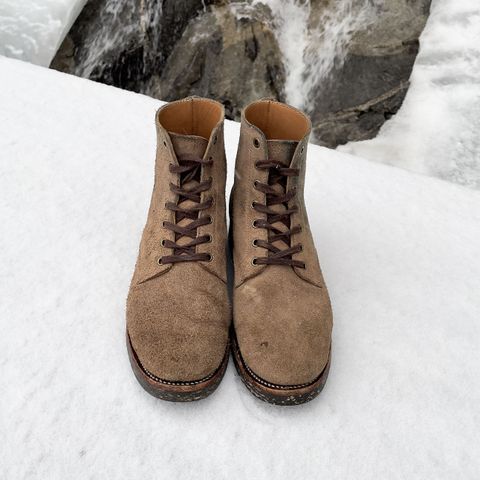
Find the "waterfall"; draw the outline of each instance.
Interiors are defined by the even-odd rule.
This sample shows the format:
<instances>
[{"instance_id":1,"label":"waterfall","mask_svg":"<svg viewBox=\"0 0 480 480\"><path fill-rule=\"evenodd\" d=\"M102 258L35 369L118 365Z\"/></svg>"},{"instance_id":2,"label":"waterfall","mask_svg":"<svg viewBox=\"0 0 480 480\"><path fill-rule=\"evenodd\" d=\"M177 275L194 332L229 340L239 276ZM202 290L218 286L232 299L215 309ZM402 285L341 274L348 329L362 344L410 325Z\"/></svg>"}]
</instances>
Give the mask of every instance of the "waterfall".
<instances>
[{"instance_id":1,"label":"waterfall","mask_svg":"<svg viewBox=\"0 0 480 480\"><path fill-rule=\"evenodd\" d=\"M160 27L160 20L162 13L162 3L157 0L106 0L98 11L99 17L91 27L95 29L95 35L90 36L91 41L87 45L81 62L79 62L74 73L79 76L90 78L95 70L103 69L106 55L111 51L119 51L121 45L128 48L128 41L133 38L140 39L145 44L142 52L143 58L141 65L143 74L149 73L144 70L150 65L148 56L152 55L159 43ZM146 48L148 43L151 48Z\"/></svg>"},{"instance_id":2,"label":"waterfall","mask_svg":"<svg viewBox=\"0 0 480 480\"><path fill-rule=\"evenodd\" d=\"M328 77L333 67L340 67L345 58L353 35L373 22L380 0L241 0L229 2L229 6L238 17L259 17L270 26L277 40L283 59L286 74L284 90L287 102L310 113L314 107L317 90ZM84 48L73 73L80 76L118 84L118 80L108 81L109 76L125 77L140 86L159 66L158 57L162 55L163 43L160 39L161 32L162 4L161 0L102 0L96 12L95 30L89 35L90 41ZM120 59L118 68L126 70L103 73L112 62L108 59L109 52L121 51L121 45L130 59ZM132 88L121 79L120 87ZM202 0L204 12L208 3ZM135 46L130 43L131 39L137 39ZM139 89L148 93L147 86Z\"/></svg>"},{"instance_id":3,"label":"waterfall","mask_svg":"<svg viewBox=\"0 0 480 480\"><path fill-rule=\"evenodd\" d=\"M269 7L272 13L272 26L284 59L286 74L285 94L288 102L297 107L309 111L312 106L316 90L327 77L334 66L340 66L345 58L348 46L355 32L366 27L374 21L377 0L325 0L314 9L311 0L252 0L251 7L262 4Z\"/></svg>"},{"instance_id":4,"label":"waterfall","mask_svg":"<svg viewBox=\"0 0 480 480\"><path fill-rule=\"evenodd\" d=\"M216 6L212 0L192 0L188 2L166 2L162 0L99 0L88 4L81 24L74 35L73 42L76 46L75 61L70 73L120 87L152 95L161 95L158 86L158 78L162 73L168 57L191 21L200 17L211 8L213 12L227 6L239 20L244 19L266 25L275 36L285 73L276 92L283 90L285 100L313 116L318 110L318 102L331 84L327 84L332 70L341 68L352 47L352 41L360 31L362 36L375 19L382 0L231 0L221 7ZM208 27L197 33L205 37L212 33Z\"/></svg>"}]
</instances>

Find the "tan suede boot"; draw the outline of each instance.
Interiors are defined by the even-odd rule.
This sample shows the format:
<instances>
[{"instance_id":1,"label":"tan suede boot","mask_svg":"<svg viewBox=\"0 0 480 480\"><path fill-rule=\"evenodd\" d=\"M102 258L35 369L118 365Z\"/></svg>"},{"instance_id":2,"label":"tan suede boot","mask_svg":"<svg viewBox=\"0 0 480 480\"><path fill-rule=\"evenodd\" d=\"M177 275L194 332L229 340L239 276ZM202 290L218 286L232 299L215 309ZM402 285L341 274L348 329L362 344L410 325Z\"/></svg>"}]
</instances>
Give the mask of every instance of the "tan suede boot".
<instances>
[{"instance_id":1,"label":"tan suede boot","mask_svg":"<svg viewBox=\"0 0 480 480\"><path fill-rule=\"evenodd\" d=\"M248 388L258 397L271 403L286 405L303 403L315 397L323 387L329 370L332 318L330 302L319 264L309 225L303 197L306 150L311 127L309 119L301 112L287 105L271 100L262 100L251 104L243 111L239 147L236 161L235 180L231 201L232 237L235 276L234 295L234 357L237 368Z\"/></svg>"},{"instance_id":2,"label":"tan suede boot","mask_svg":"<svg viewBox=\"0 0 480 480\"><path fill-rule=\"evenodd\" d=\"M127 344L131 363L137 379L148 392L162 399L174 401L190 401L205 397L215 389L223 376L228 360L228 332L231 315L227 292L226 261L225 179L226 171L223 131L224 110L222 105L214 101L193 97L169 104L159 109L156 116L157 144L155 180L149 213L141 241L139 254L127 301Z\"/></svg>"}]
</instances>

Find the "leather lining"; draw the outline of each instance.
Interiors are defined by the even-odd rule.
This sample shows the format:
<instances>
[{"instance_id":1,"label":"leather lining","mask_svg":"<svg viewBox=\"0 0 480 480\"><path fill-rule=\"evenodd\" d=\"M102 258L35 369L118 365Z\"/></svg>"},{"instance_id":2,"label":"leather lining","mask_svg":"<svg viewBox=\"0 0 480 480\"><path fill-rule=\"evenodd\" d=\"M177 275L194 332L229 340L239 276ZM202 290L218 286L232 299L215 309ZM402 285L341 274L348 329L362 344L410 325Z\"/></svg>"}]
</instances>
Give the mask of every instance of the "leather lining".
<instances>
[{"instance_id":1,"label":"leather lining","mask_svg":"<svg viewBox=\"0 0 480 480\"><path fill-rule=\"evenodd\" d=\"M223 117L223 110L221 105L211 100L194 97L188 99L170 103L161 109L158 114L158 120L165 130L178 134L185 135L196 135L204 138L209 139L213 130Z\"/></svg>"},{"instance_id":2,"label":"leather lining","mask_svg":"<svg viewBox=\"0 0 480 480\"><path fill-rule=\"evenodd\" d=\"M262 131L265 135L267 140L281 140L300 141L308 133L310 126L307 118L301 112L294 108L276 101L270 100L261 100L253 103L245 109L245 117L248 122L254 125Z\"/></svg>"}]
</instances>

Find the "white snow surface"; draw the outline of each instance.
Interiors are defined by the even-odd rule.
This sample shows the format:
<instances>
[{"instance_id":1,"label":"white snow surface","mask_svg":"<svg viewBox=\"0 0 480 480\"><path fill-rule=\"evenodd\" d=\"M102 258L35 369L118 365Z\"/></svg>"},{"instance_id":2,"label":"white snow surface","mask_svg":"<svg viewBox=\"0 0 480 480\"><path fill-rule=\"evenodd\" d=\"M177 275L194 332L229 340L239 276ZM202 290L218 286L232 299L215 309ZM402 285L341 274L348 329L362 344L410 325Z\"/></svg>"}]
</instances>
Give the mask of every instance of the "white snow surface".
<instances>
[{"instance_id":1,"label":"white snow surface","mask_svg":"<svg viewBox=\"0 0 480 480\"><path fill-rule=\"evenodd\" d=\"M152 189L155 144L154 115L160 101L0 56L0 226L0 333L0 479L273 479L478 479L480 470L480 294L480 192L313 145L309 148L306 193L311 225L335 311L331 375L321 396L299 407L277 407L260 402L247 391L230 363L222 384L210 398L191 404L172 404L152 398L139 386L130 368L125 345L125 301ZM228 187L231 188L239 124L227 122Z\"/></svg>"},{"instance_id":2,"label":"white snow surface","mask_svg":"<svg viewBox=\"0 0 480 480\"><path fill-rule=\"evenodd\" d=\"M411 77L411 84L403 104L398 113L384 125L376 138L367 141L350 143L338 150L405 168L409 170L445 179L473 188L480 189L480 0L432 0L431 13L420 39L420 48Z\"/></svg>"},{"instance_id":3,"label":"white snow surface","mask_svg":"<svg viewBox=\"0 0 480 480\"><path fill-rule=\"evenodd\" d=\"M45 66L49 66L56 52L87 0L0 0L0 54Z\"/></svg>"}]
</instances>

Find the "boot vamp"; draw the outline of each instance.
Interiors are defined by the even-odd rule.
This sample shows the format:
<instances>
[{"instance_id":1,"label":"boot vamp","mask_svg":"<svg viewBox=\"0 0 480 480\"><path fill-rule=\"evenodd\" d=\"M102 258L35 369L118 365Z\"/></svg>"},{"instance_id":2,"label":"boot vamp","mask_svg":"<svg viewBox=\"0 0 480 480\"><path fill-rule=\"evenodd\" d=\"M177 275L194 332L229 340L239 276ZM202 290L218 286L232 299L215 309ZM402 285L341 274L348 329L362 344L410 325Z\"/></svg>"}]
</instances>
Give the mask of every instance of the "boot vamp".
<instances>
[{"instance_id":1,"label":"boot vamp","mask_svg":"<svg viewBox=\"0 0 480 480\"><path fill-rule=\"evenodd\" d=\"M291 267L270 265L263 272L245 282L235 290L234 305L234 313L235 329L242 357L251 371L264 380L273 384L284 385L300 385L314 381L324 369L329 357L332 325L332 316L329 298L326 288L317 287L298 277Z\"/></svg>"},{"instance_id":2,"label":"boot vamp","mask_svg":"<svg viewBox=\"0 0 480 480\"><path fill-rule=\"evenodd\" d=\"M203 379L215 371L222 362L226 350L230 312L226 286L224 282L202 268L198 263L187 262L174 264L171 270L162 275L140 284L132 285L127 302L127 330L134 350L143 368L160 379L172 381L191 381Z\"/></svg>"}]
</instances>

